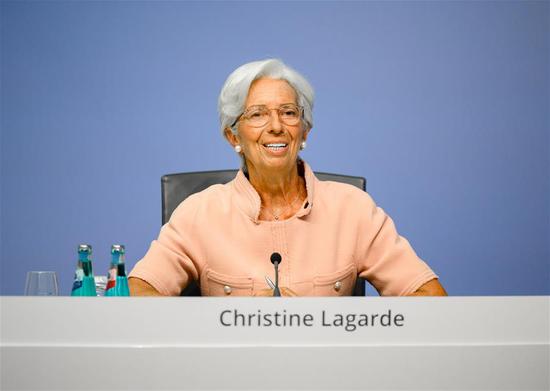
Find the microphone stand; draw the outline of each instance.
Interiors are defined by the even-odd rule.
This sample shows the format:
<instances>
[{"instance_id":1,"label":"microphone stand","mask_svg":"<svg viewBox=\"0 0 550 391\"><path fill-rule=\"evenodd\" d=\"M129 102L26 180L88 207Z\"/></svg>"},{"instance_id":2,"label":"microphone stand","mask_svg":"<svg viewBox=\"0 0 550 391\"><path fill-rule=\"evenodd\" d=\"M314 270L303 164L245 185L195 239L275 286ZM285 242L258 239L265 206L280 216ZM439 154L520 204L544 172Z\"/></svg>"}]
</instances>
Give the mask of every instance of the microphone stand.
<instances>
[{"instance_id":1,"label":"microphone stand","mask_svg":"<svg viewBox=\"0 0 550 391\"><path fill-rule=\"evenodd\" d=\"M280 261L281 263L282 258L280 254L276 252L275 252L271 255L270 259L274 266L275 270L275 285L273 293L274 298L275 297L280 297L281 295L278 282L278 268Z\"/></svg>"}]
</instances>

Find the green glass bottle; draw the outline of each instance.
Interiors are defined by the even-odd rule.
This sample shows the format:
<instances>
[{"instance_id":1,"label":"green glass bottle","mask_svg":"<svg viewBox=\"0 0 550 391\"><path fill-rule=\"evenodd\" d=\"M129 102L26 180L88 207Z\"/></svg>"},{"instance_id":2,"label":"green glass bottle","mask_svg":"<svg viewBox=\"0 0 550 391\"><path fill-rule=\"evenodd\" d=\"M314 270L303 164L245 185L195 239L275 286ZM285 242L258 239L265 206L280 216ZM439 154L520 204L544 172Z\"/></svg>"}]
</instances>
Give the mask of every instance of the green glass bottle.
<instances>
[{"instance_id":1,"label":"green glass bottle","mask_svg":"<svg viewBox=\"0 0 550 391\"><path fill-rule=\"evenodd\" d=\"M108 282L107 287L105 292L105 296L130 296L129 291L128 282L125 269L125 264L124 260L125 256L125 249L124 245L114 244L111 248L111 263L109 271Z\"/></svg>"},{"instance_id":2,"label":"green glass bottle","mask_svg":"<svg viewBox=\"0 0 550 391\"><path fill-rule=\"evenodd\" d=\"M71 295L74 296L97 296L91 260L92 249L91 245L85 244L78 245L78 265L75 274L75 278Z\"/></svg>"}]
</instances>

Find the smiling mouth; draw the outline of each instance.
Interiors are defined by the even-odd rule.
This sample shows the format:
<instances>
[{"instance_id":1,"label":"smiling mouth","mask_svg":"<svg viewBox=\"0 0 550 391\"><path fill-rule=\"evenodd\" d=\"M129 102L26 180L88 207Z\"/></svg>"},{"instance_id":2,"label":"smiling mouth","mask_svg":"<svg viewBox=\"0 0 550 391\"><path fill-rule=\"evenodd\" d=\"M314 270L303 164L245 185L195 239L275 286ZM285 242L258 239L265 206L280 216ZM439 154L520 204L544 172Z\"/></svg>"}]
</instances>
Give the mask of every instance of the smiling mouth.
<instances>
[{"instance_id":1,"label":"smiling mouth","mask_svg":"<svg viewBox=\"0 0 550 391\"><path fill-rule=\"evenodd\" d=\"M268 144L263 144L263 146L267 148L269 150L274 152L281 151L287 147L289 145L285 143L270 143Z\"/></svg>"}]
</instances>

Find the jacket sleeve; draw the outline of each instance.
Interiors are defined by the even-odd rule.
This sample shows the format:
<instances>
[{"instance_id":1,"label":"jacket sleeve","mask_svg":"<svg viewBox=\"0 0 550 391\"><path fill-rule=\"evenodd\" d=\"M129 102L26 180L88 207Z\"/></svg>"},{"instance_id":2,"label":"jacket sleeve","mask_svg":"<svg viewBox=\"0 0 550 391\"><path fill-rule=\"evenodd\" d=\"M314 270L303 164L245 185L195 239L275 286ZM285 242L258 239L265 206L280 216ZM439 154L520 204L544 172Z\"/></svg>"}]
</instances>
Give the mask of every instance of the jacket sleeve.
<instances>
[{"instance_id":1,"label":"jacket sleeve","mask_svg":"<svg viewBox=\"0 0 550 391\"><path fill-rule=\"evenodd\" d=\"M357 263L359 276L369 281L382 296L400 296L412 293L425 283L438 277L424 261L419 258L407 240L398 234L393 221L382 209L378 207L369 195L365 193L361 201L361 209L355 258Z\"/></svg>"},{"instance_id":2,"label":"jacket sleeve","mask_svg":"<svg viewBox=\"0 0 550 391\"><path fill-rule=\"evenodd\" d=\"M191 196L178 206L167 223L163 226L157 239L152 242L147 253L135 266L128 277L137 277L147 282L163 295L172 296L178 296L191 280L198 280L199 273L197 265L193 260L197 258L196 238L193 237L193 227L195 218L194 197Z\"/></svg>"}]
</instances>

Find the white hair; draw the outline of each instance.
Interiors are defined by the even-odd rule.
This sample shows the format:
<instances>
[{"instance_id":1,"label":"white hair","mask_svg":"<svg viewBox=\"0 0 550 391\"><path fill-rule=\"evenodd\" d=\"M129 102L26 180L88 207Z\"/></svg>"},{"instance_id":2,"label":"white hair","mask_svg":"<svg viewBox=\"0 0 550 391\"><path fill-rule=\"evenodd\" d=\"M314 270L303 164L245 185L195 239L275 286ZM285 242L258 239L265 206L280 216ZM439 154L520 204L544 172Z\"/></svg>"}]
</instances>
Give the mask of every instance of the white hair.
<instances>
[{"instance_id":1,"label":"white hair","mask_svg":"<svg viewBox=\"0 0 550 391\"><path fill-rule=\"evenodd\" d=\"M218 108L220 119L222 135L226 128L230 128L235 135L237 132L236 126L233 125L239 116L243 113L246 99L251 85L255 80L262 78L268 78L284 80L295 90L297 97L297 104L303 107L304 111L304 120L306 128L312 128L313 124L312 112L314 99L314 92L312 87L308 81L300 74L296 71L277 59L268 59L266 60L250 62L241 66L231 73L225 82L220 93L218 100Z\"/></svg>"}]
</instances>

